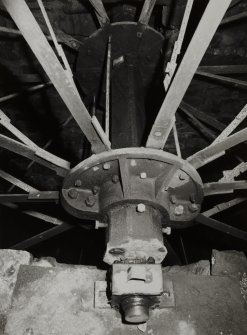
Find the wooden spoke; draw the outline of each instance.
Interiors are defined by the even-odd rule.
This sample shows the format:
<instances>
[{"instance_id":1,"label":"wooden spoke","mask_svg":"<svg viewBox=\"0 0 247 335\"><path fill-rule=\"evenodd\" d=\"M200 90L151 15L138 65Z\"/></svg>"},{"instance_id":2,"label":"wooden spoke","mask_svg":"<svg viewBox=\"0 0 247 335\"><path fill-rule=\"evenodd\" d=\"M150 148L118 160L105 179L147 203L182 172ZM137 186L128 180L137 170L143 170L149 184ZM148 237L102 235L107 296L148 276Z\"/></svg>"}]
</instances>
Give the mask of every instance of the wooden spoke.
<instances>
[{"instance_id":1,"label":"wooden spoke","mask_svg":"<svg viewBox=\"0 0 247 335\"><path fill-rule=\"evenodd\" d=\"M214 141L213 144L221 142L223 140L229 136L241 123L242 122L246 119L247 115L247 105L245 105L243 109L240 112L234 119L222 132Z\"/></svg>"},{"instance_id":2,"label":"wooden spoke","mask_svg":"<svg viewBox=\"0 0 247 335\"><path fill-rule=\"evenodd\" d=\"M74 50L78 51L79 47L80 49L81 42L70 35L63 33L65 32L60 31L56 31L56 35L59 43L61 43L65 45ZM22 34L19 30L0 26L0 33L8 34L13 35L22 36ZM52 41L52 37L50 35L46 35L46 37L48 41Z\"/></svg>"},{"instance_id":3,"label":"wooden spoke","mask_svg":"<svg viewBox=\"0 0 247 335\"><path fill-rule=\"evenodd\" d=\"M91 118L76 89L75 86L67 75L66 71L65 71L48 42L30 10L24 0L15 1L7 0L2 0L4 5L21 32L45 71L79 126L91 144L93 152L101 152L110 149L107 139L99 135L92 124Z\"/></svg>"},{"instance_id":4,"label":"wooden spoke","mask_svg":"<svg viewBox=\"0 0 247 335\"><path fill-rule=\"evenodd\" d=\"M214 219L207 217L201 214L199 214L196 219L197 222L201 224L217 230L221 232L225 233L231 236L247 241L247 232L241 230L231 226L223 223Z\"/></svg>"},{"instance_id":5,"label":"wooden spoke","mask_svg":"<svg viewBox=\"0 0 247 335\"><path fill-rule=\"evenodd\" d=\"M70 230L74 228L74 226L70 224L66 223L62 223L61 225L54 227L43 232L32 237L14 245L10 247L11 249L20 250L24 250L36 245L49 239L65 232Z\"/></svg>"},{"instance_id":6,"label":"wooden spoke","mask_svg":"<svg viewBox=\"0 0 247 335\"><path fill-rule=\"evenodd\" d=\"M200 72L204 73L219 74L242 74L247 73L247 65L217 65L215 66L201 66L199 67L197 72L196 73Z\"/></svg>"},{"instance_id":7,"label":"wooden spoke","mask_svg":"<svg viewBox=\"0 0 247 335\"><path fill-rule=\"evenodd\" d=\"M102 27L107 24L111 22L110 21L103 4L102 1L103 0L89 0L89 1L93 7L96 13L97 19L98 17L99 22Z\"/></svg>"},{"instance_id":8,"label":"wooden spoke","mask_svg":"<svg viewBox=\"0 0 247 335\"><path fill-rule=\"evenodd\" d=\"M244 12L231 16L224 18L221 23L221 26L223 26L237 21L242 20L246 18L247 18L247 11L244 11Z\"/></svg>"},{"instance_id":9,"label":"wooden spoke","mask_svg":"<svg viewBox=\"0 0 247 335\"><path fill-rule=\"evenodd\" d=\"M152 148L163 149L173 124L175 114L201 61L203 56L219 25L231 2L231 0L225 0L221 1L215 0L210 0L208 5L183 58L168 92L165 98L148 138L146 146Z\"/></svg>"},{"instance_id":10,"label":"wooden spoke","mask_svg":"<svg viewBox=\"0 0 247 335\"><path fill-rule=\"evenodd\" d=\"M0 203L9 203L14 202L12 203L19 202L30 202L28 203L35 202L57 202L59 199L59 192L55 191L37 191L33 192L29 192L28 194L0 194Z\"/></svg>"},{"instance_id":11,"label":"wooden spoke","mask_svg":"<svg viewBox=\"0 0 247 335\"><path fill-rule=\"evenodd\" d=\"M192 115L207 125L217 130L222 131L225 129L225 125L214 118L208 114L205 113L200 111L194 107L184 102L182 102L179 107L183 112L188 113L191 115Z\"/></svg>"},{"instance_id":12,"label":"wooden spoke","mask_svg":"<svg viewBox=\"0 0 247 335\"><path fill-rule=\"evenodd\" d=\"M63 177L67 174L70 169L70 163L62 159L57 157L42 149L38 147L30 147L17 141L5 136L0 134L0 147L32 160L46 167L55 171L59 175Z\"/></svg>"},{"instance_id":13,"label":"wooden spoke","mask_svg":"<svg viewBox=\"0 0 247 335\"><path fill-rule=\"evenodd\" d=\"M207 183L203 185L204 194L205 196L209 196L219 194L225 194L232 193L236 190L246 190L247 188L247 182L245 179L244 181L224 182L217 182Z\"/></svg>"},{"instance_id":14,"label":"wooden spoke","mask_svg":"<svg viewBox=\"0 0 247 335\"><path fill-rule=\"evenodd\" d=\"M2 97L0 97L0 103L2 103L13 99L23 94L32 93L51 86L51 82L47 82L49 83L39 84L24 90L20 92L10 94L6 96Z\"/></svg>"},{"instance_id":15,"label":"wooden spoke","mask_svg":"<svg viewBox=\"0 0 247 335\"><path fill-rule=\"evenodd\" d=\"M216 75L211 73L201 72L203 71L198 71L197 70L196 75L209 80L214 81L218 83L226 85L234 88L243 90L247 90L247 82L245 81L240 80L228 77Z\"/></svg>"},{"instance_id":16,"label":"wooden spoke","mask_svg":"<svg viewBox=\"0 0 247 335\"><path fill-rule=\"evenodd\" d=\"M16 178L2 170L0 170L0 177L17 187L27 192L37 192L38 190Z\"/></svg>"},{"instance_id":17,"label":"wooden spoke","mask_svg":"<svg viewBox=\"0 0 247 335\"><path fill-rule=\"evenodd\" d=\"M236 198L227 202L225 202L218 204L212 208L208 210L203 212L202 214L207 217L210 217L221 212L226 210L230 208L246 201L247 201L247 198L241 197L243 198Z\"/></svg>"},{"instance_id":18,"label":"wooden spoke","mask_svg":"<svg viewBox=\"0 0 247 335\"><path fill-rule=\"evenodd\" d=\"M197 169L211 162L225 154L225 151L247 140L247 128L245 129L240 131L228 137L224 140L218 143L211 145L186 159L191 164Z\"/></svg>"},{"instance_id":19,"label":"wooden spoke","mask_svg":"<svg viewBox=\"0 0 247 335\"><path fill-rule=\"evenodd\" d=\"M149 22L151 17L154 6L155 6L156 0L145 0L140 16L138 22L145 25L148 25Z\"/></svg>"}]
</instances>

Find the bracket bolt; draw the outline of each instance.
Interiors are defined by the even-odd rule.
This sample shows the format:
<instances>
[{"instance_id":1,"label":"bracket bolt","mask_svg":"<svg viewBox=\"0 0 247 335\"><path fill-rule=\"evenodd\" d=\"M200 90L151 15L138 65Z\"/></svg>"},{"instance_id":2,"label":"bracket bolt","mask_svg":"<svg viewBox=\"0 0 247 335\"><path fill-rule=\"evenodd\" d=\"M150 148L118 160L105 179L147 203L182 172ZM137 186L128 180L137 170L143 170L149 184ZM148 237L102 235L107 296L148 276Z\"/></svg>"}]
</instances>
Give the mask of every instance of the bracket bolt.
<instances>
[{"instance_id":1,"label":"bracket bolt","mask_svg":"<svg viewBox=\"0 0 247 335\"><path fill-rule=\"evenodd\" d=\"M166 234L167 235L171 235L171 227L167 227L162 229L162 233Z\"/></svg>"},{"instance_id":2,"label":"bracket bolt","mask_svg":"<svg viewBox=\"0 0 247 335\"><path fill-rule=\"evenodd\" d=\"M103 166L104 171L105 170L109 170L111 166L110 163L104 163Z\"/></svg>"},{"instance_id":3,"label":"bracket bolt","mask_svg":"<svg viewBox=\"0 0 247 335\"><path fill-rule=\"evenodd\" d=\"M136 208L137 212L142 213L144 213L146 211L146 207L145 204L139 203L141 204L138 204Z\"/></svg>"},{"instance_id":4,"label":"bracket bolt","mask_svg":"<svg viewBox=\"0 0 247 335\"><path fill-rule=\"evenodd\" d=\"M77 199L78 195L78 193L76 189L73 188L69 190L68 195L71 199Z\"/></svg>"},{"instance_id":5,"label":"bracket bolt","mask_svg":"<svg viewBox=\"0 0 247 335\"><path fill-rule=\"evenodd\" d=\"M92 192L95 196L96 195L99 193L100 189L98 186L94 186L92 190Z\"/></svg>"},{"instance_id":6,"label":"bracket bolt","mask_svg":"<svg viewBox=\"0 0 247 335\"><path fill-rule=\"evenodd\" d=\"M81 187L82 185L82 181L79 179L78 178L75 182L75 186L77 187Z\"/></svg>"},{"instance_id":7,"label":"bracket bolt","mask_svg":"<svg viewBox=\"0 0 247 335\"><path fill-rule=\"evenodd\" d=\"M184 211L184 206L183 205L180 205L176 206L174 210L174 214L177 216L179 216L183 215Z\"/></svg>"},{"instance_id":8,"label":"bracket bolt","mask_svg":"<svg viewBox=\"0 0 247 335\"><path fill-rule=\"evenodd\" d=\"M189 210L193 213L197 212L199 210L199 206L197 204L193 203L189 205Z\"/></svg>"},{"instance_id":9,"label":"bracket bolt","mask_svg":"<svg viewBox=\"0 0 247 335\"><path fill-rule=\"evenodd\" d=\"M95 197L91 195L90 196L89 195L85 201L86 205L89 207L93 207L95 205L96 201Z\"/></svg>"},{"instance_id":10,"label":"bracket bolt","mask_svg":"<svg viewBox=\"0 0 247 335\"><path fill-rule=\"evenodd\" d=\"M141 180L142 179L146 179L147 177L147 173L145 172L141 172L140 175Z\"/></svg>"},{"instance_id":11,"label":"bracket bolt","mask_svg":"<svg viewBox=\"0 0 247 335\"><path fill-rule=\"evenodd\" d=\"M119 176L118 175L114 175L112 178L112 182L115 184L117 184L119 181Z\"/></svg>"}]
</instances>

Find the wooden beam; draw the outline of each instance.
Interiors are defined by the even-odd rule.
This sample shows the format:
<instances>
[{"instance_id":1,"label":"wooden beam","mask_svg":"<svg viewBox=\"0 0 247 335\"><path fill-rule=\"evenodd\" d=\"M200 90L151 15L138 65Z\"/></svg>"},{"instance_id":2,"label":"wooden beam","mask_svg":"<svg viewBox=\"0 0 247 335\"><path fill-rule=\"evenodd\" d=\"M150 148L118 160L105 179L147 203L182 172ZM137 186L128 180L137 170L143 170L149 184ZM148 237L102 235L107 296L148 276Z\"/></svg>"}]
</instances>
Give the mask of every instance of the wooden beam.
<instances>
[{"instance_id":1,"label":"wooden beam","mask_svg":"<svg viewBox=\"0 0 247 335\"><path fill-rule=\"evenodd\" d=\"M95 11L97 17L99 21L101 27L105 26L105 25L110 23L110 21L106 11L102 2L102 0L89 0L89 1L93 7Z\"/></svg>"},{"instance_id":2,"label":"wooden beam","mask_svg":"<svg viewBox=\"0 0 247 335\"><path fill-rule=\"evenodd\" d=\"M0 203L9 203L14 202L12 203L21 202L30 202L28 203L35 202L58 202L59 198L59 192L57 191L38 191L34 192L30 192L27 194L0 194Z\"/></svg>"},{"instance_id":3,"label":"wooden beam","mask_svg":"<svg viewBox=\"0 0 247 335\"><path fill-rule=\"evenodd\" d=\"M198 26L183 58L168 92L165 98L148 138L146 145L147 147L159 149L163 149L173 124L175 114L185 94L196 71L218 27L232 0L210 0L206 9Z\"/></svg>"}]
</instances>

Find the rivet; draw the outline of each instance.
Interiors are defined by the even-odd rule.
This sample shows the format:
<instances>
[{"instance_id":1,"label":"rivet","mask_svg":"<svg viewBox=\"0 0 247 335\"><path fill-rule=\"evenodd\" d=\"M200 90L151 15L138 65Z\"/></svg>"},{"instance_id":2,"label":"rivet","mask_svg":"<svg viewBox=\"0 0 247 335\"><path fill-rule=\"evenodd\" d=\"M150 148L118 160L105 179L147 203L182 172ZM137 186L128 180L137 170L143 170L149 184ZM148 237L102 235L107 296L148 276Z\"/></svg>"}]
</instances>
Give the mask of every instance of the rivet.
<instances>
[{"instance_id":1,"label":"rivet","mask_svg":"<svg viewBox=\"0 0 247 335\"><path fill-rule=\"evenodd\" d=\"M116 184L117 183L119 182L119 176L118 175L114 175L112 178L112 182Z\"/></svg>"},{"instance_id":2,"label":"rivet","mask_svg":"<svg viewBox=\"0 0 247 335\"><path fill-rule=\"evenodd\" d=\"M161 137L162 135L163 134L159 131L157 131L153 134L157 137Z\"/></svg>"},{"instance_id":3,"label":"rivet","mask_svg":"<svg viewBox=\"0 0 247 335\"><path fill-rule=\"evenodd\" d=\"M142 179L146 179L147 177L147 173L145 172L141 172L140 175L141 180Z\"/></svg>"},{"instance_id":4,"label":"rivet","mask_svg":"<svg viewBox=\"0 0 247 335\"><path fill-rule=\"evenodd\" d=\"M68 195L71 199L77 199L78 195L78 194L77 190L72 188L72 189L69 190Z\"/></svg>"},{"instance_id":5,"label":"rivet","mask_svg":"<svg viewBox=\"0 0 247 335\"><path fill-rule=\"evenodd\" d=\"M103 166L104 171L105 170L109 170L111 166L110 163L104 163Z\"/></svg>"},{"instance_id":6,"label":"rivet","mask_svg":"<svg viewBox=\"0 0 247 335\"><path fill-rule=\"evenodd\" d=\"M170 197L170 201L172 204L176 204L177 203L177 199L175 195L173 194L171 194Z\"/></svg>"},{"instance_id":7,"label":"rivet","mask_svg":"<svg viewBox=\"0 0 247 335\"><path fill-rule=\"evenodd\" d=\"M137 212L142 213L144 213L146 211L146 207L145 204L139 203L141 204L138 204L136 208Z\"/></svg>"},{"instance_id":8,"label":"rivet","mask_svg":"<svg viewBox=\"0 0 247 335\"><path fill-rule=\"evenodd\" d=\"M75 186L77 187L81 187L82 185L82 181L79 179L78 178L75 182Z\"/></svg>"},{"instance_id":9,"label":"rivet","mask_svg":"<svg viewBox=\"0 0 247 335\"><path fill-rule=\"evenodd\" d=\"M183 205L180 205L176 206L174 210L174 214L177 216L179 216L183 215L184 211L184 206Z\"/></svg>"},{"instance_id":10,"label":"rivet","mask_svg":"<svg viewBox=\"0 0 247 335\"><path fill-rule=\"evenodd\" d=\"M92 190L92 193L95 195L99 193L100 189L98 186L94 186Z\"/></svg>"},{"instance_id":11,"label":"rivet","mask_svg":"<svg viewBox=\"0 0 247 335\"><path fill-rule=\"evenodd\" d=\"M86 205L89 207L93 207L95 205L96 201L95 197L91 195L90 197L89 195L85 201Z\"/></svg>"}]
</instances>

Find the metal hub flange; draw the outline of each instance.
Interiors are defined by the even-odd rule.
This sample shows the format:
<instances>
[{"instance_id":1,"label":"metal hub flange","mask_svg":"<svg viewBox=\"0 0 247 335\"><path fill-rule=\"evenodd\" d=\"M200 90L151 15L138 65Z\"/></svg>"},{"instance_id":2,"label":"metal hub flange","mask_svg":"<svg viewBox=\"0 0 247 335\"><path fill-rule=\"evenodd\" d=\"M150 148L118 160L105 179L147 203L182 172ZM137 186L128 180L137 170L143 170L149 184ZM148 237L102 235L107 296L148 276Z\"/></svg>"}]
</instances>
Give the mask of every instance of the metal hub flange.
<instances>
[{"instance_id":1,"label":"metal hub flange","mask_svg":"<svg viewBox=\"0 0 247 335\"><path fill-rule=\"evenodd\" d=\"M110 210L119 206L136 205L136 211L144 212L147 205L159 210L162 216L162 224L167 225L185 224L192 221L199 214L201 205L203 198L202 181L198 173L190 164L174 155L160 150L141 148L125 148L111 151L92 156L75 167L65 179L62 190L62 203L65 209L75 217L102 221L107 222L107 216Z\"/></svg>"}]
</instances>

